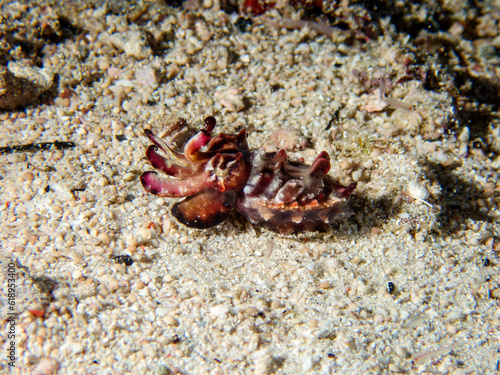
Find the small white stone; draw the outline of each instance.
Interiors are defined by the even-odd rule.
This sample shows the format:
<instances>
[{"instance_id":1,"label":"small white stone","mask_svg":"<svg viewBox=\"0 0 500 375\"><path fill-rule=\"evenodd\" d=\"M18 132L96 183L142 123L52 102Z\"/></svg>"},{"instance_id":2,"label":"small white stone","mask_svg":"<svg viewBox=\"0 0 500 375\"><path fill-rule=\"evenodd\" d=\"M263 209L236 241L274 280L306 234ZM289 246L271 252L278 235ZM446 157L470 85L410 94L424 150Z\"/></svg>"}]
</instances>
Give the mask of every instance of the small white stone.
<instances>
[{"instance_id":1,"label":"small white stone","mask_svg":"<svg viewBox=\"0 0 500 375\"><path fill-rule=\"evenodd\" d=\"M7 161L11 163L15 163L25 161L26 159L26 154L24 153L16 153L12 154L8 154L6 157Z\"/></svg>"},{"instance_id":2,"label":"small white stone","mask_svg":"<svg viewBox=\"0 0 500 375\"><path fill-rule=\"evenodd\" d=\"M435 152L437 148L437 145L435 143L431 142L424 142L423 148L424 150L425 151L430 154L431 153Z\"/></svg>"},{"instance_id":3,"label":"small white stone","mask_svg":"<svg viewBox=\"0 0 500 375\"><path fill-rule=\"evenodd\" d=\"M358 169L358 170L352 172L351 176L354 181L359 181L361 177L362 173L362 170Z\"/></svg>"},{"instance_id":4,"label":"small white stone","mask_svg":"<svg viewBox=\"0 0 500 375\"><path fill-rule=\"evenodd\" d=\"M395 347L394 350L397 355L402 358L406 358L408 355L408 351L407 353L406 349L399 345Z\"/></svg>"},{"instance_id":5,"label":"small white stone","mask_svg":"<svg viewBox=\"0 0 500 375\"><path fill-rule=\"evenodd\" d=\"M146 39L146 35L142 32L138 30L131 30L131 31L120 33L122 32L118 32L113 34L109 37L109 42L119 49L124 51L127 56L131 56L135 57L139 59L144 59L148 57L152 54L152 49L148 45Z\"/></svg>"},{"instance_id":6,"label":"small white stone","mask_svg":"<svg viewBox=\"0 0 500 375\"><path fill-rule=\"evenodd\" d=\"M459 320L463 319L465 315L463 311L460 309L455 309L448 314L447 317L450 320Z\"/></svg>"},{"instance_id":7,"label":"small white stone","mask_svg":"<svg viewBox=\"0 0 500 375\"><path fill-rule=\"evenodd\" d=\"M103 187L107 186L109 183L109 182L104 176L100 176L102 177L97 178L96 183L98 186Z\"/></svg>"},{"instance_id":8,"label":"small white stone","mask_svg":"<svg viewBox=\"0 0 500 375\"><path fill-rule=\"evenodd\" d=\"M424 300L422 297L416 294L412 294L414 295L411 295L411 302L418 305L422 304Z\"/></svg>"},{"instance_id":9,"label":"small white stone","mask_svg":"<svg viewBox=\"0 0 500 375\"><path fill-rule=\"evenodd\" d=\"M480 244L479 240L476 238L474 237L469 239L468 244L472 246L479 246Z\"/></svg>"},{"instance_id":10,"label":"small white stone","mask_svg":"<svg viewBox=\"0 0 500 375\"><path fill-rule=\"evenodd\" d=\"M98 234L97 238L100 242L101 243L106 246L109 245L109 244L111 240L110 236L106 233L101 233L99 234Z\"/></svg>"},{"instance_id":11,"label":"small white stone","mask_svg":"<svg viewBox=\"0 0 500 375\"><path fill-rule=\"evenodd\" d=\"M397 366L396 365L391 363L388 367L389 371L394 372L401 372L401 369Z\"/></svg>"},{"instance_id":12,"label":"small white stone","mask_svg":"<svg viewBox=\"0 0 500 375\"><path fill-rule=\"evenodd\" d=\"M223 305L216 305L210 309L210 316L215 319L219 319L224 320L227 318L227 313L229 312L229 308L227 306Z\"/></svg>"},{"instance_id":13,"label":"small white stone","mask_svg":"<svg viewBox=\"0 0 500 375\"><path fill-rule=\"evenodd\" d=\"M148 67L144 67L135 71L136 82L140 85L142 86L149 87L155 87L157 84L156 76L155 72L152 68Z\"/></svg>"},{"instance_id":14,"label":"small white stone","mask_svg":"<svg viewBox=\"0 0 500 375\"><path fill-rule=\"evenodd\" d=\"M81 354L83 352L84 348L82 344L78 343L75 343L70 346L71 351L75 354Z\"/></svg>"},{"instance_id":15,"label":"small white stone","mask_svg":"<svg viewBox=\"0 0 500 375\"><path fill-rule=\"evenodd\" d=\"M110 66L110 64L109 59L105 58L100 58L97 64L99 69L104 71L108 69Z\"/></svg>"},{"instance_id":16,"label":"small white stone","mask_svg":"<svg viewBox=\"0 0 500 375\"><path fill-rule=\"evenodd\" d=\"M20 196L20 200L25 202L30 201L33 197L34 196L30 193L25 193Z\"/></svg>"},{"instance_id":17,"label":"small white stone","mask_svg":"<svg viewBox=\"0 0 500 375\"><path fill-rule=\"evenodd\" d=\"M217 92L214 97L225 107L229 110L233 112L237 112L243 110L245 107L242 96L238 88L232 88L228 90L223 92Z\"/></svg>"},{"instance_id":18,"label":"small white stone","mask_svg":"<svg viewBox=\"0 0 500 375\"><path fill-rule=\"evenodd\" d=\"M59 371L60 366L59 362L55 359L50 357L46 357L48 358L43 358L33 370L31 373L33 375L48 375L55 374Z\"/></svg>"},{"instance_id":19,"label":"small white stone","mask_svg":"<svg viewBox=\"0 0 500 375\"><path fill-rule=\"evenodd\" d=\"M152 231L148 228L142 227L137 232L137 239L138 243L142 243L146 242L150 240L152 235L151 232Z\"/></svg>"},{"instance_id":20,"label":"small white stone","mask_svg":"<svg viewBox=\"0 0 500 375\"><path fill-rule=\"evenodd\" d=\"M135 177L136 176L132 173L127 173L123 176L123 180L126 181L132 181Z\"/></svg>"},{"instance_id":21,"label":"small white stone","mask_svg":"<svg viewBox=\"0 0 500 375\"><path fill-rule=\"evenodd\" d=\"M328 81L330 81L334 79L335 78L335 74L334 74L333 70L330 69L326 69L323 74L325 79Z\"/></svg>"},{"instance_id":22,"label":"small white stone","mask_svg":"<svg viewBox=\"0 0 500 375\"><path fill-rule=\"evenodd\" d=\"M367 160L363 163L363 167L366 169L371 169L374 165L374 164L373 160L369 159Z\"/></svg>"},{"instance_id":23,"label":"small white stone","mask_svg":"<svg viewBox=\"0 0 500 375\"><path fill-rule=\"evenodd\" d=\"M166 308L157 308L155 312L157 317L162 317L166 316L169 312L170 310Z\"/></svg>"},{"instance_id":24,"label":"small white stone","mask_svg":"<svg viewBox=\"0 0 500 375\"><path fill-rule=\"evenodd\" d=\"M469 140L470 132L468 127L464 127L461 132L459 136L459 140L462 142L467 142Z\"/></svg>"},{"instance_id":25,"label":"small white stone","mask_svg":"<svg viewBox=\"0 0 500 375\"><path fill-rule=\"evenodd\" d=\"M362 284L360 285L359 285L357 289L359 293L363 294L367 294L371 292L371 287L367 285Z\"/></svg>"},{"instance_id":26,"label":"small white stone","mask_svg":"<svg viewBox=\"0 0 500 375\"><path fill-rule=\"evenodd\" d=\"M458 153L461 156L466 156L468 152L468 147L466 143L462 143L459 148Z\"/></svg>"},{"instance_id":27,"label":"small white stone","mask_svg":"<svg viewBox=\"0 0 500 375\"><path fill-rule=\"evenodd\" d=\"M173 326L177 326L179 324L178 320L174 317L170 315L167 315L163 317L163 321L168 325Z\"/></svg>"},{"instance_id":28,"label":"small white stone","mask_svg":"<svg viewBox=\"0 0 500 375\"><path fill-rule=\"evenodd\" d=\"M249 306L245 309L245 313L249 316L256 316L258 313L258 309L253 306Z\"/></svg>"},{"instance_id":29,"label":"small white stone","mask_svg":"<svg viewBox=\"0 0 500 375\"><path fill-rule=\"evenodd\" d=\"M109 291L105 286L101 284L97 289L97 292L101 297L106 298L108 295L109 297Z\"/></svg>"},{"instance_id":30,"label":"small white stone","mask_svg":"<svg viewBox=\"0 0 500 375\"><path fill-rule=\"evenodd\" d=\"M313 366L313 362L311 357L310 356L306 356L303 358L302 365L302 370L303 372L307 372L311 370Z\"/></svg>"},{"instance_id":31,"label":"small white stone","mask_svg":"<svg viewBox=\"0 0 500 375\"><path fill-rule=\"evenodd\" d=\"M362 261L362 259L357 255L355 255L352 259L352 263L356 264L360 264Z\"/></svg>"},{"instance_id":32,"label":"small white stone","mask_svg":"<svg viewBox=\"0 0 500 375\"><path fill-rule=\"evenodd\" d=\"M428 190L426 189L421 185L414 181L410 182L407 189L408 189L408 193L413 197L422 200L424 200L428 198L429 194Z\"/></svg>"},{"instance_id":33,"label":"small white stone","mask_svg":"<svg viewBox=\"0 0 500 375\"><path fill-rule=\"evenodd\" d=\"M201 248L198 242L194 241L195 242L192 242L190 246L193 253L197 253L197 254L201 253Z\"/></svg>"},{"instance_id":34,"label":"small white stone","mask_svg":"<svg viewBox=\"0 0 500 375\"><path fill-rule=\"evenodd\" d=\"M164 199L160 197L160 198L155 199L155 201L154 201L156 205L161 206L163 206L165 204L165 200Z\"/></svg>"},{"instance_id":35,"label":"small white stone","mask_svg":"<svg viewBox=\"0 0 500 375\"><path fill-rule=\"evenodd\" d=\"M298 54L302 54L309 55L311 51L310 47L308 43L300 43L295 50L296 53Z\"/></svg>"}]
</instances>

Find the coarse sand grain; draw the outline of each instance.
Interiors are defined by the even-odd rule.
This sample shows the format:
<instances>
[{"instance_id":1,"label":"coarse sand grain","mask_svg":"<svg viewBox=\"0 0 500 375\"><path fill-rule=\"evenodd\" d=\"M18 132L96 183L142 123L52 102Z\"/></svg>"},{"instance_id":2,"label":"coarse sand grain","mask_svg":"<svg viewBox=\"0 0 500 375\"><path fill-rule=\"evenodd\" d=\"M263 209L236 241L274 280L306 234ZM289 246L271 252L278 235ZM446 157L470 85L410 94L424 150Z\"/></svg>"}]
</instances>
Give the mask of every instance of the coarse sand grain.
<instances>
[{"instance_id":1,"label":"coarse sand grain","mask_svg":"<svg viewBox=\"0 0 500 375\"><path fill-rule=\"evenodd\" d=\"M485 2L471 15L466 1L410 4L414 11L397 8L391 17L349 2L331 11L339 17L321 20L282 1L259 18L223 11L230 1L186 1L182 7L167 6L168 1L44 1L0 1L0 66L18 62L42 69L56 84L17 109L5 108L0 114L0 147L64 141L66 146L11 153L2 148L0 171L0 311L2 315L0 374L302 374L381 374L385 373L498 374L500 360L499 215L500 122L498 110L500 73L498 61L500 10L497 2ZM350 201L351 217L332 224L332 233L317 237L280 237L244 221L237 213L217 227L200 231L182 226L169 213L174 200L145 193L138 176L151 168L146 159L144 129L153 129L179 147L212 115L218 118L216 132L234 133L246 127L250 148L271 151L286 148L290 157L310 162L325 149L333 159L330 174L344 184L359 183ZM167 131L181 117L190 125L172 135ZM8 360L11 342L15 341L14 360ZM429 19L429 28L416 29Z\"/></svg>"}]
</instances>

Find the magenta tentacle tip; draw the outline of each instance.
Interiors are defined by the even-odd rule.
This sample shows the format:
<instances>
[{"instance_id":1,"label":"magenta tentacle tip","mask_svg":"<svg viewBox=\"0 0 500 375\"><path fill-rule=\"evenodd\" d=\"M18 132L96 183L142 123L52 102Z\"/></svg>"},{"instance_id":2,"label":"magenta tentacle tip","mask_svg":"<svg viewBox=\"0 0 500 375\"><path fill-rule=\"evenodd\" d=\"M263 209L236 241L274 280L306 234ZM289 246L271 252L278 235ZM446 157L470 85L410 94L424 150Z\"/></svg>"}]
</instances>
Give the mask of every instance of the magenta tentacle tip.
<instances>
[{"instance_id":1,"label":"magenta tentacle tip","mask_svg":"<svg viewBox=\"0 0 500 375\"><path fill-rule=\"evenodd\" d=\"M204 129L205 130L209 132L210 132L215 128L216 124L216 119L212 116L210 116L205 119L205 123L206 125Z\"/></svg>"}]
</instances>

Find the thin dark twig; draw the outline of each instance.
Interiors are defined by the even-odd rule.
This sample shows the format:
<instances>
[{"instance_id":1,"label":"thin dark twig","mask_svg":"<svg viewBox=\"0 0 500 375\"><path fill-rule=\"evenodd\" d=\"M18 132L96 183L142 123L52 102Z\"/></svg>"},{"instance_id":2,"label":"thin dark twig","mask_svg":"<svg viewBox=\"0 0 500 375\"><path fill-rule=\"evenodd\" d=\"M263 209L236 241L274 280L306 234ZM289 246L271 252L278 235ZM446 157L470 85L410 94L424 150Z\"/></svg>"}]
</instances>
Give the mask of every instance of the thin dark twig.
<instances>
[{"instance_id":1,"label":"thin dark twig","mask_svg":"<svg viewBox=\"0 0 500 375\"><path fill-rule=\"evenodd\" d=\"M0 147L0 153L1 155L19 152L32 152L52 150L61 150L75 147L75 142L56 141L54 142L33 143L22 145L8 146L4 147Z\"/></svg>"}]
</instances>

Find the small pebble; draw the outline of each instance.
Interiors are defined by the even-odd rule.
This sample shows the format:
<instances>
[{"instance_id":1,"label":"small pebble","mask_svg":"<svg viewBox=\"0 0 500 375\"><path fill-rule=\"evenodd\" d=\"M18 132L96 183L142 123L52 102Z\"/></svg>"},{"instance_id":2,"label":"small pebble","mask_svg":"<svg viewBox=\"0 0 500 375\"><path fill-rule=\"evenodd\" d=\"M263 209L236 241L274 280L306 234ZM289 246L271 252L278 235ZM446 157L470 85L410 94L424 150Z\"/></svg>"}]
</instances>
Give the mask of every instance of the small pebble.
<instances>
[{"instance_id":1,"label":"small pebble","mask_svg":"<svg viewBox=\"0 0 500 375\"><path fill-rule=\"evenodd\" d=\"M331 287L331 285L329 281L324 281L320 283L318 287L321 289L330 289Z\"/></svg>"},{"instance_id":2,"label":"small pebble","mask_svg":"<svg viewBox=\"0 0 500 375\"><path fill-rule=\"evenodd\" d=\"M167 325L172 326L177 326L179 324L178 320L174 317L170 315L165 315L167 316L163 317L163 320Z\"/></svg>"},{"instance_id":3,"label":"small pebble","mask_svg":"<svg viewBox=\"0 0 500 375\"><path fill-rule=\"evenodd\" d=\"M172 373L172 371L166 366L162 364L158 365L154 368L154 375L171 375Z\"/></svg>"},{"instance_id":4,"label":"small pebble","mask_svg":"<svg viewBox=\"0 0 500 375\"><path fill-rule=\"evenodd\" d=\"M73 343L75 344L71 345L71 351L75 354L81 354L84 350L84 348L82 344L78 343Z\"/></svg>"},{"instance_id":5,"label":"small pebble","mask_svg":"<svg viewBox=\"0 0 500 375\"><path fill-rule=\"evenodd\" d=\"M175 280L170 274L166 274L165 276L164 274L162 281L165 283L170 283Z\"/></svg>"},{"instance_id":6,"label":"small pebble","mask_svg":"<svg viewBox=\"0 0 500 375\"><path fill-rule=\"evenodd\" d=\"M112 293L118 290L120 286L118 281L115 278L111 277L108 280L107 286Z\"/></svg>"},{"instance_id":7,"label":"small pebble","mask_svg":"<svg viewBox=\"0 0 500 375\"><path fill-rule=\"evenodd\" d=\"M257 308L253 307L254 306L250 306L245 309L246 314L250 316L255 316L259 313L258 312Z\"/></svg>"},{"instance_id":8,"label":"small pebble","mask_svg":"<svg viewBox=\"0 0 500 375\"><path fill-rule=\"evenodd\" d=\"M271 308L273 309L277 309L282 307L282 306L281 302L277 300L273 300L271 303Z\"/></svg>"},{"instance_id":9,"label":"small pebble","mask_svg":"<svg viewBox=\"0 0 500 375\"><path fill-rule=\"evenodd\" d=\"M97 289L97 293L102 297L105 298L109 296L109 291L106 287L106 286L101 284Z\"/></svg>"},{"instance_id":10,"label":"small pebble","mask_svg":"<svg viewBox=\"0 0 500 375\"><path fill-rule=\"evenodd\" d=\"M24 202L30 201L33 197L34 196L30 193L25 193L23 194L19 197L21 201L26 201Z\"/></svg>"},{"instance_id":11,"label":"small pebble","mask_svg":"<svg viewBox=\"0 0 500 375\"><path fill-rule=\"evenodd\" d=\"M313 366L313 361L311 357L310 356L306 356L303 358L302 365L302 372L307 372L311 370Z\"/></svg>"},{"instance_id":12,"label":"small pebble","mask_svg":"<svg viewBox=\"0 0 500 375\"><path fill-rule=\"evenodd\" d=\"M60 367L60 365L58 361L54 358L50 357L45 357L47 358L42 358L35 368L33 370L30 375L55 375L58 371Z\"/></svg>"},{"instance_id":13,"label":"small pebble","mask_svg":"<svg viewBox=\"0 0 500 375\"><path fill-rule=\"evenodd\" d=\"M228 90L223 92L217 92L214 97L225 107L229 110L233 112L237 112L243 110L245 106L242 95L240 94L240 90L236 88L232 88Z\"/></svg>"},{"instance_id":14,"label":"small pebble","mask_svg":"<svg viewBox=\"0 0 500 375\"><path fill-rule=\"evenodd\" d=\"M481 244L477 238L473 237L474 238L470 238L468 242L470 244L468 245L475 246L480 246Z\"/></svg>"},{"instance_id":15,"label":"small pebble","mask_svg":"<svg viewBox=\"0 0 500 375\"><path fill-rule=\"evenodd\" d=\"M352 179L355 181L359 181L361 177L362 173L362 170L358 169L358 170L352 172L351 175Z\"/></svg>"},{"instance_id":16,"label":"small pebble","mask_svg":"<svg viewBox=\"0 0 500 375\"><path fill-rule=\"evenodd\" d=\"M467 142L469 140L470 132L468 127L463 127L463 128L458 138L462 142Z\"/></svg>"},{"instance_id":17,"label":"small pebble","mask_svg":"<svg viewBox=\"0 0 500 375\"><path fill-rule=\"evenodd\" d=\"M96 183L98 186L103 187L107 186L109 183L109 182L104 176L100 176L102 177L97 178Z\"/></svg>"},{"instance_id":18,"label":"small pebble","mask_svg":"<svg viewBox=\"0 0 500 375\"><path fill-rule=\"evenodd\" d=\"M150 240L152 236L151 229L145 227L141 227L137 232L137 239L138 243L144 243L149 241Z\"/></svg>"},{"instance_id":19,"label":"small pebble","mask_svg":"<svg viewBox=\"0 0 500 375\"><path fill-rule=\"evenodd\" d=\"M308 55L312 52L308 43L300 43L295 49L295 53L297 54L301 54Z\"/></svg>"},{"instance_id":20,"label":"small pebble","mask_svg":"<svg viewBox=\"0 0 500 375\"><path fill-rule=\"evenodd\" d=\"M110 236L106 233L101 233L99 234L98 234L97 238L100 242L101 243L106 246L109 245L109 244L111 240Z\"/></svg>"},{"instance_id":21,"label":"small pebble","mask_svg":"<svg viewBox=\"0 0 500 375\"><path fill-rule=\"evenodd\" d=\"M11 163L16 163L25 161L27 157L25 153L15 153L13 154L8 154L6 157L7 161Z\"/></svg>"},{"instance_id":22,"label":"small pebble","mask_svg":"<svg viewBox=\"0 0 500 375\"><path fill-rule=\"evenodd\" d=\"M395 347L394 350L397 355L402 358L407 358L409 354L407 350L401 346L400 347L399 345Z\"/></svg>"},{"instance_id":23,"label":"small pebble","mask_svg":"<svg viewBox=\"0 0 500 375\"><path fill-rule=\"evenodd\" d=\"M359 293L363 294L367 294L371 292L371 287L367 285L362 284L360 285L359 285L357 289Z\"/></svg>"},{"instance_id":24,"label":"small pebble","mask_svg":"<svg viewBox=\"0 0 500 375\"><path fill-rule=\"evenodd\" d=\"M197 254L201 253L201 248L198 242L194 241L193 241L190 246L192 252Z\"/></svg>"},{"instance_id":25,"label":"small pebble","mask_svg":"<svg viewBox=\"0 0 500 375\"><path fill-rule=\"evenodd\" d=\"M106 58L102 58L100 59L99 59L97 64L99 69L105 71L110 68L110 63L108 59Z\"/></svg>"},{"instance_id":26,"label":"small pebble","mask_svg":"<svg viewBox=\"0 0 500 375\"><path fill-rule=\"evenodd\" d=\"M148 57L152 54L152 49L149 47L145 33L138 30L131 30L124 32L118 32L113 34L109 37L109 41L116 47L120 50L124 51L127 56L134 57L138 59L144 59Z\"/></svg>"},{"instance_id":27,"label":"small pebble","mask_svg":"<svg viewBox=\"0 0 500 375\"><path fill-rule=\"evenodd\" d=\"M458 154L463 157L465 157L467 155L468 151L468 147L466 143L462 143L459 148L458 150Z\"/></svg>"},{"instance_id":28,"label":"small pebble","mask_svg":"<svg viewBox=\"0 0 500 375\"><path fill-rule=\"evenodd\" d=\"M210 316L214 319L218 319L223 320L227 319L227 315L229 311L228 307L224 305L216 305L210 309Z\"/></svg>"},{"instance_id":29,"label":"small pebble","mask_svg":"<svg viewBox=\"0 0 500 375\"><path fill-rule=\"evenodd\" d=\"M309 320L308 324L307 322L307 327L310 329L316 329L318 326L318 319L317 321L314 317L313 319Z\"/></svg>"},{"instance_id":30,"label":"small pebble","mask_svg":"<svg viewBox=\"0 0 500 375\"><path fill-rule=\"evenodd\" d=\"M389 371L394 372L401 372L401 369L397 366L396 365L391 363L388 367Z\"/></svg>"},{"instance_id":31,"label":"small pebble","mask_svg":"<svg viewBox=\"0 0 500 375\"><path fill-rule=\"evenodd\" d=\"M374 165L374 163L372 159L370 159L366 160L363 164L363 167L366 169L371 169Z\"/></svg>"},{"instance_id":32,"label":"small pebble","mask_svg":"<svg viewBox=\"0 0 500 375\"><path fill-rule=\"evenodd\" d=\"M424 299L420 296L416 294L412 294L411 297L411 302L418 305L422 304L424 301Z\"/></svg>"},{"instance_id":33,"label":"small pebble","mask_svg":"<svg viewBox=\"0 0 500 375\"><path fill-rule=\"evenodd\" d=\"M125 173L127 174L123 175L123 180L129 182L127 181L131 181L135 179L135 175L132 173Z\"/></svg>"},{"instance_id":34,"label":"small pebble","mask_svg":"<svg viewBox=\"0 0 500 375\"><path fill-rule=\"evenodd\" d=\"M421 200L425 200L429 197L429 192L421 185L414 181L410 182L407 188L408 193L413 197L414 197Z\"/></svg>"},{"instance_id":35,"label":"small pebble","mask_svg":"<svg viewBox=\"0 0 500 375\"><path fill-rule=\"evenodd\" d=\"M24 181L33 181L35 177L33 173L29 171L24 173L21 176L21 180Z\"/></svg>"},{"instance_id":36,"label":"small pebble","mask_svg":"<svg viewBox=\"0 0 500 375\"><path fill-rule=\"evenodd\" d=\"M448 319L451 320L459 320L463 319L465 315L463 311L460 309L454 309L456 310L452 310L447 316Z\"/></svg>"}]
</instances>

